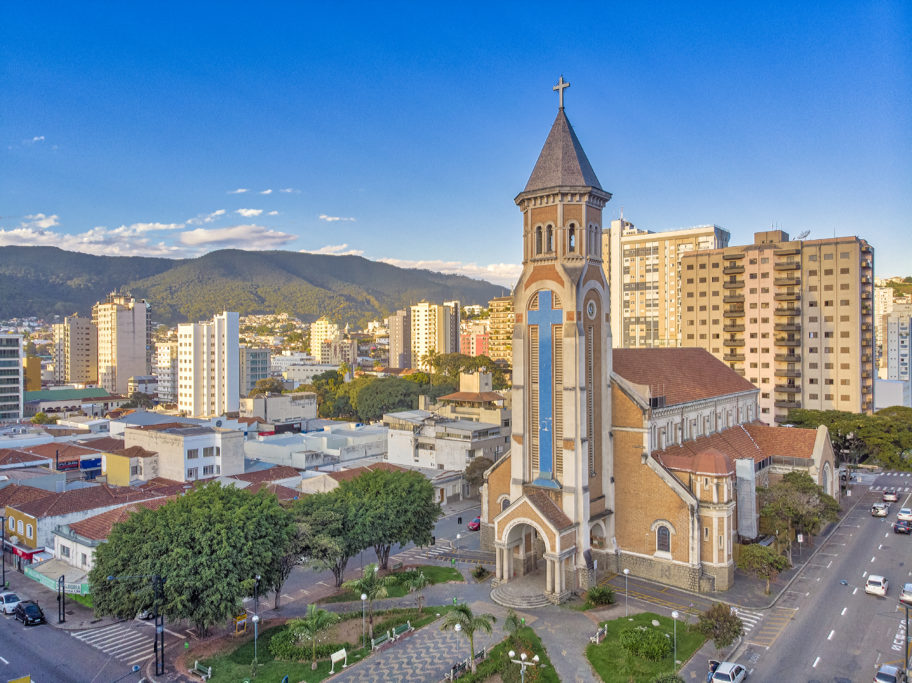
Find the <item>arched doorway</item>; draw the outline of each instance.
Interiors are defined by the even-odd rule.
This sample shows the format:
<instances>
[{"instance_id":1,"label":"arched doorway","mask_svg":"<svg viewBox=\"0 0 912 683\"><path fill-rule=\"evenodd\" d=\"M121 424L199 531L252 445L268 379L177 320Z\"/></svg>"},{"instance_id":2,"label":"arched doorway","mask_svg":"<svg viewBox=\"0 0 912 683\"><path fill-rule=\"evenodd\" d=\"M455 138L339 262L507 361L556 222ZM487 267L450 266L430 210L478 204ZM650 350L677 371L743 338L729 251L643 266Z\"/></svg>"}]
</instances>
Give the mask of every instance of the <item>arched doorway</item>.
<instances>
[{"instance_id":1,"label":"arched doorway","mask_svg":"<svg viewBox=\"0 0 912 683\"><path fill-rule=\"evenodd\" d=\"M833 472L829 462L825 462L823 468L823 480L822 484L825 494L832 496L834 492Z\"/></svg>"}]
</instances>

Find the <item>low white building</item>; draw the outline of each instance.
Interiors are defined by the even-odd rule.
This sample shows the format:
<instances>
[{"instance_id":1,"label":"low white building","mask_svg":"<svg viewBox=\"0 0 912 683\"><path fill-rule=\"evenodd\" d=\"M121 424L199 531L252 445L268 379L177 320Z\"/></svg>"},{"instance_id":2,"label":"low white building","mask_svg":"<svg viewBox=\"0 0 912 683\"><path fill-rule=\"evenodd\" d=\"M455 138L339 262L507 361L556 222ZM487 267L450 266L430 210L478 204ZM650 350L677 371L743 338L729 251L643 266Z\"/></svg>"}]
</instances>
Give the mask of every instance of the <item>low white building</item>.
<instances>
[{"instance_id":1,"label":"low white building","mask_svg":"<svg viewBox=\"0 0 912 683\"><path fill-rule=\"evenodd\" d=\"M275 426L275 432L294 431L301 431L305 428L306 422L317 418L317 395L308 391L290 394L271 394L249 398L242 398L240 402L240 418L257 418L263 423Z\"/></svg>"},{"instance_id":2,"label":"low white building","mask_svg":"<svg viewBox=\"0 0 912 683\"><path fill-rule=\"evenodd\" d=\"M304 352L284 351L278 355L273 355L270 359L270 368L273 373L280 374L291 367L311 364L315 364L315 359Z\"/></svg>"},{"instance_id":3,"label":"low white building","mask_svg":"<svg viewBox=\"0 0 912 683\"><path fill-rule=\"evenodd\" d=\"M459 419L448 419L421 409L385 414L382 423L388 427L387 452L387 462L406 466L463 472L472 459L483 456L495 461L505 448L500 424L496 424Z\"/></svg>"},{"instance_id":4,"label":"low white building","mask_svg":"<svg viewBox=\"0 0 912 683\"><path fill-rule=\"evenodd\" d=\"M291 366L282 372L282 376L285 381L291 383L293 388L296 388L302 384L308 384L312 383L314 377L329 371L335 371L339 369L339 365L325 364L309 364L305 365L297 365Z\"/></svg>"},{"instance_id":5,"label":"low white building","mask_svg":"<svg viewBox=\"0 0 912 683\"><path fill-rule=\"evenodd\" d=\"M387 446L387 428L381 425L358 425L347 423L334 423L320 431L297 434L280 434L272 436L264 436L244 442L245 453L248 458L281 465L287 465L300 469L312 469L331 463L352 463L372 458L376 460L385 458Z\"/></svg>"},{"instance_id":6,"label":"low white building","mask_svg":"<svg viewBox=\"0 0 912 683\"><path fill-rule=\"evenodd\" d=\"M185 482L244 473L244 437L241 431L205 426L190 426L179 424L126 428L123 443L127 450L134 445L158 454L158 476L180 482Z\"/></svg>"},{"instance_id":7,"label":"low white building","mask_svg":"<svg viewBox=\"0 0 912 683\"><path fill-rule=\"evenodd\" d=\"M909 380L897 379L874 379L874 410L877 411L888 407L897 406L912 407L912 382Z\"/></svg>"}]
</instances>

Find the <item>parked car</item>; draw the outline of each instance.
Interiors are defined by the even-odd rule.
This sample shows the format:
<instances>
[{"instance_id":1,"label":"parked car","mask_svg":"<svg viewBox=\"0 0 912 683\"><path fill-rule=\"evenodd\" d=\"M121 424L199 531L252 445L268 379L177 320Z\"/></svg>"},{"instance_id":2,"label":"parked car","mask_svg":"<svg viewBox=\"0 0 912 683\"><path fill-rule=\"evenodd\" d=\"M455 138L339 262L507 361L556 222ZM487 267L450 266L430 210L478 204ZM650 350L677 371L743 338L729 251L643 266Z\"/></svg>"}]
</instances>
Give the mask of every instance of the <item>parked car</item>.
<instances>
[{"instance_id":1,"label":"parked car","mask_svg":"<svg viewBox=\"0 0 912 683\"><path fill-rule=\"evenodd\" d=\"M746 680L747 676L747 670L739 664L728 662L720 662L712 674L711 683L740 683Z\"/></svg>"},{"instance_id":2,"label":"parked car","mask_svg":"<svg viewBox=\"0 0 912 683\"><path fill-rule=\"evenodd\" d=\"M41 624L46 622L44 614L39 605L32 601L22 601L17 606L14 613L15 618L27 626Z\"/></svg>"},{"instance_id":3,"label":"parked car","mask_svg":"<svg viewBox=\"0 0 912 683\"><path fill-rule=\"evenodd\" d=\"M906 583L903 587L899 600L904 603L912 605L912 583Z\"/></svg>"},{"instance_id":4,"label":"parked car","mask_svg":"<svg viewBox=\"0 0 912 683\"><path fill-rule=\"evenodd\" d=\"M906 676L898 667L884 664L880 667L873 679L874 683L906 683Z\"/></svg>"},{"instance_id":5,"label":"parked car","mask_svg":"<svg viewBox=\"0 0 912 683\"><path fill-rule=\"evenodd\" d=\"M898 511L897 515L897 519L901 521L908 521L912 522L912 508L904 507Z\"/></svg>"},{"instance_id":6,"label":"parked car","mask_svg":"<svg viewBox=\"0 0 912 683\"><path fill-rule=\"evenodd\" d=\"M480 517L476 517L471 521L467 525L468 530L474 531L478 531L480 528Z\"/></svg>"},{"instance_id":7,"label":"parked car","mask_svg":"<svg viewBox=\"0 0 912 683\"><path fill-rule=\"evenodd\" d=\"M872 595L886 596L888 588L888 580L883 576L871 574L867 578L865 586L865 592Z\"/></svg>"},{"instance_id":8,"label":"parked car","mask_svg":"<svg viewBox=\"0 0 912 683\"><path fill-rule=\"evenodd\" d=\"M872 516L877 517L887 517L889 509L889 505L882 503L875 503L872 505L871 512Z\"/></svg>"},{"instance_id":9,"label":"parked car","mask_svg":"<svg viewBox=\"0 0 912 683\"><path fill-rule=\"evenodd\" d=\"M20 598L15 593L9 592L0 593L0 609L3 613L8 615L14 613L16 607L20 602Z\"/></svg>"},{"instance_id":10,"label":"parked car","mask_svg":"<svg viewBox=\"0 0 912 683\"><path fill-rule=\"evenodd\" d=\"M143 620L149 620L154 618L154 611L152 606L142 609L137 615L137 618Z\"/></svg>"},{"instance_id":11,"label":"parked car","mask_svg":"<svg viewBox=\"0 0 912 683\"><path fill-rule=\"evenodd\" d=\"M882 496L882 500L885 502L896 502L898 499L898 495L896 491L891 489L884 489Z\"/></svg>"},{"instance_id":12,"label":"parked car","mask_svg":"<svg viewBox=\"0 0 912 683\"><path fill-rule=\"evenodd\" d=\"M912 522L900 520L893 524L893 530L895 534L912 534Z\"/></svg>"}]
</instances>

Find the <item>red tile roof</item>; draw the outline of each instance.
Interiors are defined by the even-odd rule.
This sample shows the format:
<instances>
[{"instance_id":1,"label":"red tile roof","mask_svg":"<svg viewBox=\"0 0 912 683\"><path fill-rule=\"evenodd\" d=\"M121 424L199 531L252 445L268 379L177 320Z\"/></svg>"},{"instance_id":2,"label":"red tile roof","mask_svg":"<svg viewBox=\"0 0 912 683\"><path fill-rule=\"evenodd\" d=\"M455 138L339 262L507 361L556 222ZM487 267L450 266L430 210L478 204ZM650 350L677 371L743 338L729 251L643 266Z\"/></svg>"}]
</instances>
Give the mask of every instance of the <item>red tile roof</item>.
<instances>
[{"instance_id":1,"label":"red tile roof","mask_svg":"<svg viewBox=\"0 0 912 683\"><path fill-rule=\"evenodd\" d=\"M774 427L759 422L743 425L758 446L767 456L783 456L797 458L811 458L816 441L817 433L816 429L811 429L788 427Z\"/></svg>"},{"instance_id":2,"label":"red tile roof","mask_svg":"<svg viewBox=\"0 0 912 683\"><path fill-rule=\"evenodd\" d=\"M96 540L106 540L115 524L127 520L133 513L142 508L157 509L175 498L174 496L168 496L134 503L99 514L68 525L71 531L86 538Z\"/></svg>"},{"instance_id":3,"label":"red tile roof","mask_svg":"<svg viewBox=\"0 0 912 683\"><path fill-rule=\"evenodd\" d=\"M42 463L47 462L48 458L29 452L23 450L9 449L0 449L0 465L4 466L8 466L25 463ZM49 459L53 462L53 457Z\"/></svg>"},{"instance_id":4,"label":"red tile roof","mask_svg":"<svg viewBox=\"0 0 912 683\"><path fill-rule=\"evenodd\" d=\"M484 403L502 401L506 400L500 393L493 392L457 392L439 397L439 401L455 401L479 403Z\"/></svg>"},{"instance_id":5,"label":"red tile roof","mask_svg":"<svg viewBox=\"0 0 912 683\"><path fill-rule=\"evenodd\" d=\"M52 495L57 495L52 492L47 490L25 485L14 484L10 484L0 489L0 507L11 506L15 506L43 498Z\"/></svg>"},{"instance_id":6,"label":"red tile roof","mask_svg":"<svg viewBox=\"0 0 912 683\"><path fill-rule=\"evenodd\" d=\"M231 475L232 478L252 483L272 482L293 477L300 477L300 471L294 467L278 465L270 468L239 474Z\"/></svg>"},{"instance_id":7,"label":"red tile roof","mask_svg":"<svg viewBox=\"0 0 912 683\"><path fill-rule=\"evenodd\" d=\"M101 451L111 452L124 448L124 440L111 437L99 437L101 438L80 440L78 443L87 448L92 448Z\"/></svg>"},{"instance_id":8,"label":"red tile roof","mask_svg":"<svg viewBox=\"0 0 912 683\"><path fill-rule=\"evenodd\" d=\"M270 492L275 494L280 501L287 501L296 499L301 497L302 493L289 487L278 484L267 482L258 482L245 489L252 493L256 493L261 489L265 488Z\"/></svg>"},{"instance_id":9,"label":"red tile roof","mask_svg":"<svg viewBox=\"0 0 912 683\"><path fill-rule=\"evenodd\" d=\"M707 351L699 348L639 348L635 349L613 349L613 371L629 382L648 386L653 397L665 396L665 405L674 405L702 400L710 398L757 390L751 383Z\"/></svg>"},{"instance_id":10,"label":"red tile roof","mask_svg":"<svg viewBox=\"0 0 912 683\"><path fill-rule=\"evenodd\" d=\"M536 491L525 495L529 501L555 529L559 531L568 528L573 524L569 518L553 501L548 495L540 491Z\"/></svg>"},{"instance_id":11,"label":"red tile roof","mask_svg":"<svg viewBox=\"0 0 912 683\"><path fill-rule=\"evenodd\" d=\"M98 485L52 494L32 501L10 506L23 513L27 514L37 519L93 510L98 508L135 502L157 497L161 494L154 491L124 487L111 487L107 485Z\"/></svg>"},{"instance_id":12,"label":"red tile roof","mask_svg":"<svg viewBox=\"0 0 912 683\"><path fill-rule=\"evenodd\" d=\"M355 467L346 470L326 472L329 477L339 482L353 480L369 470L365 467Z\"/></svg>"},{"instance_id":13,"label":"red tile roof","mask_svg":"<svg viewBox=\"0 0 912 683\"><path fill-rule=\"evenodd\" d=\"M58 456L61 461L78 459L84 455L93 455L99 452L97 449L84 447L70 443L52 442L23 448L22 450L53 460Z\"/></svg>"},{"instance_id":14,"label":"red tile roof","mask_svg":"<svg viewBox=\"0 0 912 683\"><path fill-rule=\"evenodd\" d=\"M135 445L128 448L124 448L108 451L114 454L126 456L132 458L144 458L157 456L157 452L148 451L140 446Z\"/></svg>"}]
</instances>

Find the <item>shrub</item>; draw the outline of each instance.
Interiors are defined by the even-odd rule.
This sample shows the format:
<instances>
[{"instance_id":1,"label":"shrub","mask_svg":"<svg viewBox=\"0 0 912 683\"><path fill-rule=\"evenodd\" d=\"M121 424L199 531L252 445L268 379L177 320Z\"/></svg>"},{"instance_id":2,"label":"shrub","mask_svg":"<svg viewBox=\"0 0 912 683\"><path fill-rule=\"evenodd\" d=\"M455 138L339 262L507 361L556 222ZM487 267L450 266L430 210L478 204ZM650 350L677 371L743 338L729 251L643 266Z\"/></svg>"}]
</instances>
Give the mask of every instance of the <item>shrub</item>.
<instances>
[{"instance_id":1,"label":"shrub","mask_svg":"<svg viewBox=\"0 0 912 683\"><path fill-rule=\"evenodd\" d=\"M312 648L309 641L298 643L290 629L285 628L271 638L268 649L275 659L286 661L310 661L312 654ZM358 645L353 643L318 643L316 647L316 655L318 659L326 658L341 648L351 649L357 649Z\"/></svg>"},{"instance_id":2,"label":"shrub","mask_svg":"<svg viewBox=\"0 0 912 683\"><path fill-rule=\"evenodd\" d=\"M639 627L622 631L620 635L620 642L623 648L633 655L654 661L658 661L667 656L671 650L671 644L665 633L653 628Z\"/></svg>"},{"instance_id":3,"label":"shrub","mask_svg":"<svg viewBox=\"0 0 912 683\"><path fill-rule=\"evenodd\" d=\"M487 576L489 572L480 562L471 571L472 576L477 580L481 580Z\"/></svg>"},{"instance_id":4,"label":"shrub","mask_svg":"<svg viewBox=\"0 0 912 683\"><path fill-rule=\"evenodd\" d=\"M615 601L615 595L613 589L606 585L599 586L594 586L587 591L586 597L586 601L592 605L604 605L613 604Z\"/></svg>"},{"instance_id":5,"label":"shrub","mask_svg":"<svg viewBox=\"0 0 912 683\"><path fill-rule=\"evenodd\" d=\"M685 683L684 679L676 674L672 673L665 673L655 678L653 683Z\"/></svg>"}]
</instances>

